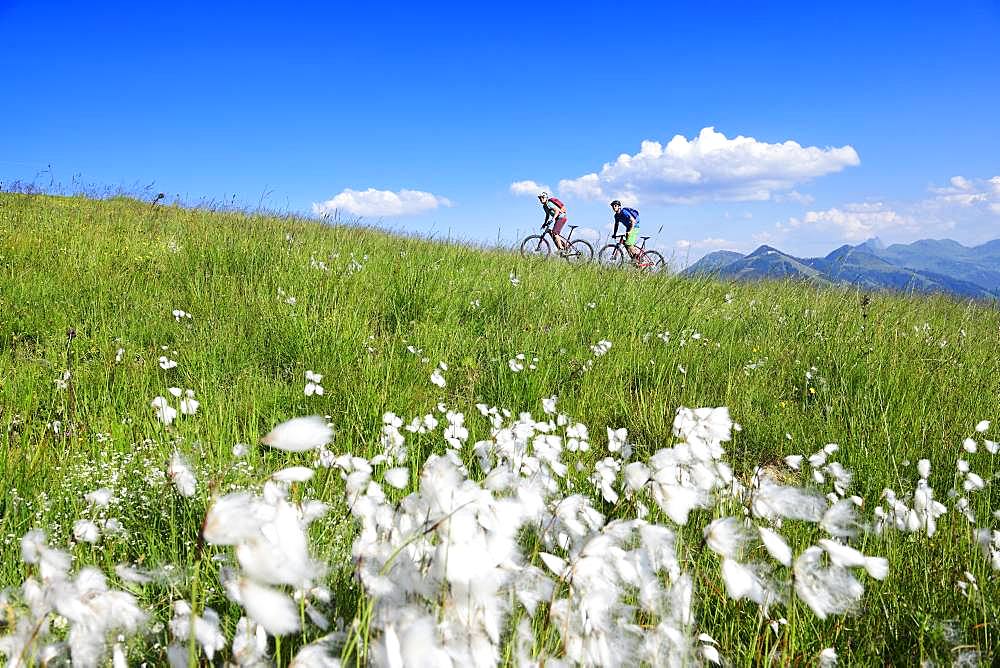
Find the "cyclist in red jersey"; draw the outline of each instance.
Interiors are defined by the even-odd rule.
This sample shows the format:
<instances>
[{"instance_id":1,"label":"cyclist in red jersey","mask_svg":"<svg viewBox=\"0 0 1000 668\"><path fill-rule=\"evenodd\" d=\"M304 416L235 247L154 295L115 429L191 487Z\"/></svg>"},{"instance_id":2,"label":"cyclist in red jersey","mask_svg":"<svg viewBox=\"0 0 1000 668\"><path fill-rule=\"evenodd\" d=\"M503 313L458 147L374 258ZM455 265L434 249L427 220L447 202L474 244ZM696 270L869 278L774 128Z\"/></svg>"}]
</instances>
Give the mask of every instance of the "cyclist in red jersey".
<instances>
[{"instance_id":1,"label":"cyclist in red jersey","mask_svg":"<svg viewBox=\"0 0 1000 668\"><path fill-rule=\"evenodd\" d=\"M538 198L545 214L544 223L548 224L551 220L553 224L552 230L557 246L560 250L565 250L570 246L561 235L561 231L567 221L567 215L566 208L562 201L557 198L549 196L548 192L540 192Z\"/></svg>"}]
</instances>

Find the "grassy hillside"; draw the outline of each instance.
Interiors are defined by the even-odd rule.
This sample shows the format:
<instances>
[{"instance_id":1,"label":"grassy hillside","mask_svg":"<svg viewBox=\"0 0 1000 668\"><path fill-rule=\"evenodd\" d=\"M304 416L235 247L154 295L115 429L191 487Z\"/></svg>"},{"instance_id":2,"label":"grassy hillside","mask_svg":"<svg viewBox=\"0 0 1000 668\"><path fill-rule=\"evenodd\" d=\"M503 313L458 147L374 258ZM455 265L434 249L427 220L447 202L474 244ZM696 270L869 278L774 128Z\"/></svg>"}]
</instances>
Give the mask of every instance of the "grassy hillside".
<instances>
[{"instance_id":1,"label":"grassy hillside","mask_svg":"<svg viewBox=\"0 0 1000 668\"><path fill-rule=\"evenodd\" d=\"M465 414L470 436L460 455L478 480L471 444L490 437L490 423L474 408L477 402L544 419L541 399L557 394L559 411L590 427L591 451L564 454L570 468L565 485L585 494L608 519L636 517L636 503L608 503L587 479L608 454L606 428L626 428L636 462L678 441L671 429L678 407L726 407L742 429L723 445L737 478L750 488L759 465L781 481L829 492L831 487L785 465L781 458L839 444L835 459L854 474L848 493L864 499L859 516L868 529L851 544L890 561L885 581L859 575L866 591L851 612L819 620L797 596L763 614L755 602L730 600L720 578L719 557L703 545L702 529L722 508L695 510L687 526L678 528L649 500L650 519L678 529L680 563L694 577L694 634L709 633L733 665L756 665L772 654L780 663L811 664L830 646L847 665L945 663L977 651L984 662L997 655L1000 584L974 538L974 527L998 528L997 462L984 445L1000 428L1000 312L941 297L918 299L814 288L788 283L733 284L522 260L511 253L390 236L371 230L284 218L159 207L124 198L108 200L0 194L0 475L7 487L0 505L0 586L8 590L0 636L13 632L21 583L37 569L22 562L21 537L33 527L45 530L49 544L74 555L73 570L92 563L109 575L109 586L131 591L155 619L125 647L133 660L165 661L172 601L182 599L218 610L228 640L242 612L225 596L212 555L232 553L198 539L212 496L259 485L272 471L295 464L314 466L315 456L264 448L258 440L278 423L297 416L326 415L335 430L329 451L371 457L382 452L383 413L395 412L405 423L445 406ZM331 503L331 512L310 527L312 550L330 566L323 580L334 595L317 608L350 631L345 659L376 660L380 634L367 630L369 605L354 574L351 546L357 534L338 469L318 467L315 477L291 493ZM870 530L885 487L903 498L915 490L922 457L932 463L928 483L947 508L934 533ZM149 403L172 387L194 390L198 412L162 425ZM195 468L198 490L190 499L177 494L164 472L175 450ZM72 534L76 520L116 518L124 528L91 544ZM414 473L430 453L446 451L440 434L407 434ZM534 620L535 656L563 657L557 629ZM309 623L306 632L267 646L277 663L286 664L294 649L325 634ZM113 573L119 563L173 571L149 584L122 583ZM803 522L787 521L782 531L797 554L824 534ZM956 462L964 457L986 487L966 493ZM103 487L114 490L115 501L101 509L82 495ZM323 374L324 395L305 396L306 370ZM969 499L974 524L953 508L962 496ZM446 363L444 388L429 382L440 361ZM975 576L978 589L958 586L967 570ZM500 658L513 663L516 654L506 639ZM613 346L597 357L591 347L604 339ZM976 454L962 449L969 436L979 441ZM250 445L246 457L233 456L237 443ZM974 430L982 420L996 421L984 434ZM537 546L527 557L541 568ZM161 369L161 356L178 364ZM512 371L520 353L525 369ZM515 634L508 619L502 636Z\"/></svg>"}]
</instances>

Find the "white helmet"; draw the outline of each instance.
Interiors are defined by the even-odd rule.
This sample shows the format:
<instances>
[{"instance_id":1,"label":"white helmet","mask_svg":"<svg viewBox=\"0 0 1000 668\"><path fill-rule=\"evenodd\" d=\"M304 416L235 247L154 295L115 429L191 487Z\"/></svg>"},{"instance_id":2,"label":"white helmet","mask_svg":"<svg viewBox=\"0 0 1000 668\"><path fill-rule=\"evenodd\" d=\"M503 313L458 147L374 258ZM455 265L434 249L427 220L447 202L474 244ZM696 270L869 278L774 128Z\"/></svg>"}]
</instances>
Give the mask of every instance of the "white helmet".
<instances>
[{"instance_id":1,"label":"white helmet","mask_svg":"<svg viewBox=\"0 0 1000 668\"><path fill-rule=\"evenodd\" d=\"M539 193L537 197L540 199L544 200L549 198L549 194L547 192L543 191Z\"/></svg>"}]
</instances>

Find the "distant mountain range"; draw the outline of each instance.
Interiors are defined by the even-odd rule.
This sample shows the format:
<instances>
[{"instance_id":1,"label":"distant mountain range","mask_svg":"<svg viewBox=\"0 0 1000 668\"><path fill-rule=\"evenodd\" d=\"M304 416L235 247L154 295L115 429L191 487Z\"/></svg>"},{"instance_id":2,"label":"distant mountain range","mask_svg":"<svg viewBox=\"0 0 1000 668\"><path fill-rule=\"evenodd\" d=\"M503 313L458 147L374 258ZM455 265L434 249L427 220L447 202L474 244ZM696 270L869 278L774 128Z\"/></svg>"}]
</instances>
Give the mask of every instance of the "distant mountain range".
<instances>
[{"instance_id":1,"label":"distant mountain range","mask_svg":"<svg viewBox=\"0 0 1000 668\"><path fill-rule=\"evenodd\" d=\"M683 271L682 275L709 275L740 280L775 278L801 279L828 285L853 285L872 290L885 289L922 292L942 292L979 299L1000 299L1000 239L969 248L951 240L922 240L911 243L886 246L876 237L856 246L844 245L822 258L796 258L765 244L748 255L730 251L717 251L707 255Z\"/></svg>"}]
</instances>

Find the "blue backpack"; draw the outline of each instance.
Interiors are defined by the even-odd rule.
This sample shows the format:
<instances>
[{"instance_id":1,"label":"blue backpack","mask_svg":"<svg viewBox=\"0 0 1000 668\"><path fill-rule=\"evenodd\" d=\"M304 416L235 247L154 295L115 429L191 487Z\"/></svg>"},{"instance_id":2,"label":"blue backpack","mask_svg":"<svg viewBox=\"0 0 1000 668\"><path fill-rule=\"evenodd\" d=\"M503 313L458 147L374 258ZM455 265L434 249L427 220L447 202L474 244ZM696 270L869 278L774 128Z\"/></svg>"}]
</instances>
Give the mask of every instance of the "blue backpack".
<instances>
[{"instance_id":1,"label":"blue backpack","mask_svg":"<svg viewBox=\"0 0 1000 668\"><path fill-rule=\"evenodd\" d=\"M639 220L639 213L637 209L624 207L623 206L622 211L629 215L635 221L634 224L637 225Z\"/></svg>"}]
</instances>

